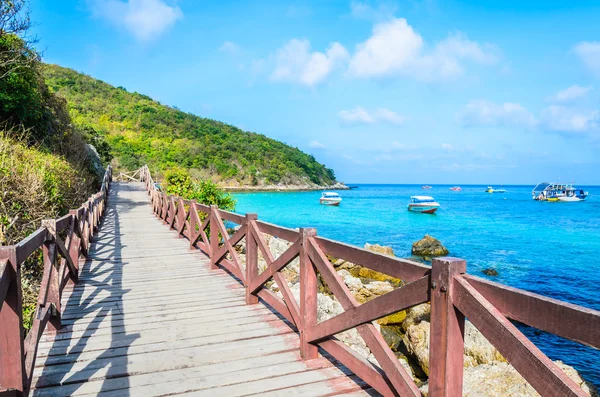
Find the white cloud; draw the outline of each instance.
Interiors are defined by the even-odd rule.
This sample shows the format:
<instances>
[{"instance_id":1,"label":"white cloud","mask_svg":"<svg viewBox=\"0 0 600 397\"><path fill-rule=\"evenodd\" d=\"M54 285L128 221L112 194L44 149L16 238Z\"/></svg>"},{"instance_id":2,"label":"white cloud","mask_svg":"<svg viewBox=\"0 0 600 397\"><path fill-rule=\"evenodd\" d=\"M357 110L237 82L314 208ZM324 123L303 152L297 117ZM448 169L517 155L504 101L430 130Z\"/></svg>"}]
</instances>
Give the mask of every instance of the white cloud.
<instances>
[{"instance_id":1,"label":"white cloud","mask_svg":"<svg viewBox=\"0 0 600 397\"><path fill-rule=\"evenodd\" d=\"M340 111L338 115L341 121L346 124L371 124L377 122L384 122L399 126L405 122L405 118L393 111L386 108L378 108L371 112L359 106L358 106L353 109Z\"/></svg>"},{"instance_id":2,"label":"white cloud","mask_svg":"<svg viewBox=\"0 0 600 397\"><path fill-rule=\"evenodd\" d=\"M575 46L574 51L580 58L586 67L594 74L598 77L600 77L600 42L580 42Z\"/></svg>"},{"instance_id":3,"label":"white cloud","mask_svg":"<svg viewBox=\"0 0 600 397\"><path fill-rule=\"evenodd\" d=\"M147 41L155 38L162 34L169 28L179 19L184 16L180 8L176 6L171 6L160 0L90 0L93 12L96 16L104 18L119 26L123 27L129 31L140 41Z\"/></svg>"},{"instance_id":4,"label":"white cloud","mask_svg":"<svg viewBox=\"0 0 600 397\"><path fill-rule=\"evenodd\" d=\"M375 111L375 115L376 119L390 123L396 125L400 125L405 122L405 118L401 116L397 113L388 109L384 108L380 108Z\"/></svg>"},{"instance_id":5,"label":"white cloud","mask_svg":"<svg viewBox=\"0 0 600 397\"><path fill-rule=\"evenodd\" d=\"M463 125L468 127L477 126L510 126L514 127L518 126L533 127L537 122L534 116L528 110L518 103L508 103L498 104L483 100L476 100L468 103L462 111L458 115L458 119Z\"/></svg>"},{"instance_id":6,"label":"white cloud","mask_svg":"<svg viewBox=\"0 0 600 397\"><path fill-rule=\"evenodd\" d=\"M402 17L374 25L372 36L364 42L358 45L349 65L349 75L357 77L383 77L395 75L411 76L424 81L444 80L454 78L463 73L463 61L469 61L480 64L494 64L497 60L496 56L490 51L459 33L451 35L436 44L432 50L427 50L423 39Z\"/></svg>"},{"instance_id":7,"label":"white cloud","mask_svg":"<svg viewBox=\"0 0 600 397\"><path fill-rule=\"evenodd\" d=\"M219 50L221 52L227 53L231 55L235 55L239 53L240 49L238 45L233 42L229 41L225 41L220 47Z\"/></svg>"},{"instance_id":8,"label":"white cloud","mask_svg":"<svg viewBox=\"0 0 600 397\"><path fill-rule=\"evenodd\" d=\"M308 40L293 39L276 52L275 59L275 68L270 77L272 81L283 81L301 84L308 86L313 86L321 82L337 67L345 62L349 56L347 50L339 43L333 42L325 52L311 52L310 44Z\"/></svg>"},{"instance_id":9,"label":"white cloud","mask_svg":"<svg viewBox=\"0 0 600 397\"><path fill-rule=\"evenodd\" d=\"M582 87L577 85L573 85L563 90L558 92L554 95L548 98L550 101L559 102L568 102L582 97L586 95L593 88L589 87Z\"/></svg>"},{"instance_id":10,"label":"white cloud","mask_svg":"<svg viewBox=\"0 0 600 397\"><path fill-rule=\"evenodd\" d=\"M350 110L341 110L338 114L342 122L349 124L366 123L374 123L374 119L364 108L360 107L355 108Z\"/></svg>"},{"instance_id":11,"label":"white cloud","mask_svg":"<svg viewBox=\"0 0 600 397\"><path fill-rule=\"evenodd\" d=\"M550 106L542 112L542 120L547 128L554 131L573 132L586 132L595 129L600 128L600 112L596 110L594 111L586 111L560 106Z\"/></svg>"},{"instance_id":12,"label":"white cloud","mask_svg":"<svg viewBox=\"0 0 600 397\"><path fill-rule=\"evenodd\" d=\"M310 148L318 149L322 149L326 147L325 145L318 141L311 141L309 145Z\"/></svg>"},{"instance_id":13,"label":"white cloud","mask_svg":"<svg viewBox=\"0 0 600 397\"><path fill-rule=\"evenodd\" d=\"M444 150L450 151L454 150L454 146L450 144L444 143L442 143L441 146Z\"/></svg>"}]
</instances>

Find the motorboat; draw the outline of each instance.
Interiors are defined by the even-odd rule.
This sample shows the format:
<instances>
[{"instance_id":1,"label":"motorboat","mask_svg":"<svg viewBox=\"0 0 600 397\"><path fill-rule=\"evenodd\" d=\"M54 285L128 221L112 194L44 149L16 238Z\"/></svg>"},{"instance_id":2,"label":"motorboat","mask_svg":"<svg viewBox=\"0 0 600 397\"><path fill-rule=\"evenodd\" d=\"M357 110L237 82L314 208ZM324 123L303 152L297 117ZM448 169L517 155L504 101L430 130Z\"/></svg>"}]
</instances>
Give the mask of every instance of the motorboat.
<instances>
[{"instance_id":1,"label":"motorboat","mask_svg":"<svg viewBox=\"0 0 600 397\"><path fill-rule=\"evenodd\" d=\"M323 192L321 197L320 200L320 204L334 206L339 206L342 200L338 193L332 192Z\"/></svg>"},{"instance_id":2,"label":"motorboat","mask_svg":"<svg viewBox=\"0 0 600 397\"><path fill-rule=\"evenodd\" d=\"M410 201L407 207L409 211L421 213L433 214L441 205L435 201L433 197L427 196L411 196Z\"/></svg>"},{"instance_id":3,"label":"motorboat","mask_svg":"<svg viewBox=\"0 0 600 397\"><path fill-rule=\"evenodd\" d=\"M432 189L432 186L427 185L425 185L421 187L423 188L421 189L429 190L427 189Z\"/></svg>"},{"instance_id":4,"label":"motorboat","mask_svg":"<svg viewBox=\"0 0 600 397\"><path fill-rule=\"evenodd\" d=\"M561 202L576 202L585 200L589 193L580 188L576 188L573 184L550 183L544 182L537 185L532 191L532 199L538 201Z\"/></svg>"},{"instance_id":5,"label":"motorboat","mask_svg":"<svg viewBox=\"0 0 600 397\"><path fill-rule=\"evenodd\" d=\"M459 186L455 186L453 187L452 187L448 190L455 191L460 191L463 189Z\"/></svg>"},{"instance_id":6,"label":"motorboat","mask_svg":"<svg viewBox=\"0 0 600 397\"><path fill-rule=\"evenodd\" d=\"M487 193L504 193L507 191L504 189L494 189L494 188L490 186L489 185L485 191Z\"/></svg>"}]
</instances>

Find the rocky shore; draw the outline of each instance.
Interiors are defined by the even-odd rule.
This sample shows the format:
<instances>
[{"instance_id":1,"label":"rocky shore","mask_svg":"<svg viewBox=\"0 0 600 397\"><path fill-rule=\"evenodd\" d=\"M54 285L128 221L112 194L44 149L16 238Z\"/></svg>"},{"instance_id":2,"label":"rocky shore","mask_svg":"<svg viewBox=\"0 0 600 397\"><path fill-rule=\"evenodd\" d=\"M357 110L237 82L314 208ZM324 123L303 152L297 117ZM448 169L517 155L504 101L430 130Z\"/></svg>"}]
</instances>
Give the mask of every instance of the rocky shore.
<instances>
[{"instance_id":1,"label":"rocky shore","mask_svg":"<svg viewBox=\"0 0 600 397\"><path fill-rule=\"evenodd\" d=\"M468 320L465 325L464 370L463 396L517 396L521 397L538 396L536 392ZM374 323L400 362L412 376L424 396L428 396L430 317L430 305L425 303L380 319ZM343 260L330 258L337 272L359 302L363 303L389 292L403 285L401 280ZM328 287L320 280L318 298L318 323L345 312L341 305L330 292ZM430 236L426 237L413 245L413 255L417 255L416 259L427 261L436 256L447 255L448 251L439 241ZM377 361L355 328L336 335L336 337L360 355L377 365ZM282 271L297 302L299 302L299 260L297 258ZM574 368L557 360L557 365L589 395L598 397L598 393L594 386L585 382ZM289 247L291 243L265 234L265 239L275 259ZM389 247L366 244L366 249L387 255L394 256L393 250ZM274 281L266 285L281 297L278 286ZM263 271L267 266L259 251L259 272ZM239 251L241 260L245 264L245 253L242 247Z\"/></svg>"},{"instance_id":2,"label":"rocky shore","mask_svg":"<svg viewBox=\"0 0 600 397\"><path fill-rule=\"evenodd\" d=\"M300 184L289 184L267 185L260 185L252 186L254 185L220 186L223 190L231 192L246 192L258 191L262 192L277 191L309 191L332 190L350 190L349 187L342 183L337 183L333 185Z\"/></svg>"}]
</instances>

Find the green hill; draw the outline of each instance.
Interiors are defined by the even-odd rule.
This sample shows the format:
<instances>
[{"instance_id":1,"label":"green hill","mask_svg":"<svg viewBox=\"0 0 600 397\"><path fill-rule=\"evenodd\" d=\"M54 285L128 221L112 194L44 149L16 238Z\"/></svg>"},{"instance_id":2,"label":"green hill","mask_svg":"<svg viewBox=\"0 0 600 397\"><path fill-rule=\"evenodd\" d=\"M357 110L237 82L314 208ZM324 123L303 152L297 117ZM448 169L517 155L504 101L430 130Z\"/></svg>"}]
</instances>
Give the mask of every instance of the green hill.
<instances>
[{"instance_id":1,"label":"green hill","mask_svg":"<svg viewBox=\"0 0 600 397\"><path fill-rule=\"evenodd\" d=\"M318 162L313 157L295 148L260 134L245 131L225 123L183 112L175 108L163 105L147 96L137 93L132 93L121 87L115 87L86 75L55 65L46 65L44 72L47 83L53 91L67 100L71 117L76 126L87 132L89 140L95 144L106 160L113 156L113 165L124 170L132 170L146 163L155 171L162 172L174 167L187 168L196 178L209 178L227 185L257 185L281 183L288 184L312 184L329 185L335 183L334 172Z\"/></svg>"}]
</instances>

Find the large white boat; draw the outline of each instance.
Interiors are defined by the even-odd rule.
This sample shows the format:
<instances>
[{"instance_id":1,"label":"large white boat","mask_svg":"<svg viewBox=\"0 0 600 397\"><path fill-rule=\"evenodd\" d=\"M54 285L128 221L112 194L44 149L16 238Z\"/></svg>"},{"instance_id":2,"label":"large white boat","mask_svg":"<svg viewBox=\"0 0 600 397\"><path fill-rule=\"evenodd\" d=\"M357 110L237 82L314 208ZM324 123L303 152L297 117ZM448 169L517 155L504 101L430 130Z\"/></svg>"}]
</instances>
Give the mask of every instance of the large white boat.
<instances>
[{"instance_id":1,"label":"large white boat","mask_svg":"<svg viewBox=\"0 0 600 397\"><path fill-rule=\"evenodd\" d=\"M576 202L585 200L589 193L583 190L584 189L575 188L573 184L560 184L543 182L537 185L532 191L532 198L538 201L561 202Z\"/></svg>"},{"instance_id":2,"label":"large white boat","mask_svg":"<svg viewBox=\"0 0 600 397\"><path fill-rule=\"evenodd\" d=\"M338 193L332 192L323 192L321 197L320 200L320 204L326 205L337 206L341 203L342 199L339 195Z\"/></svg>"},{"instance_id":3,"label":"large white boat","mask_svg":"<svg viewBox=\"0 0 600 397\"><path fill-rule=\"evenodd\" d=\"M413 212L433 214L441 205L435 201L433 197L427 196L411 196L410 201L408 205L408 210Z\"/></svg>"}]
</instances>

